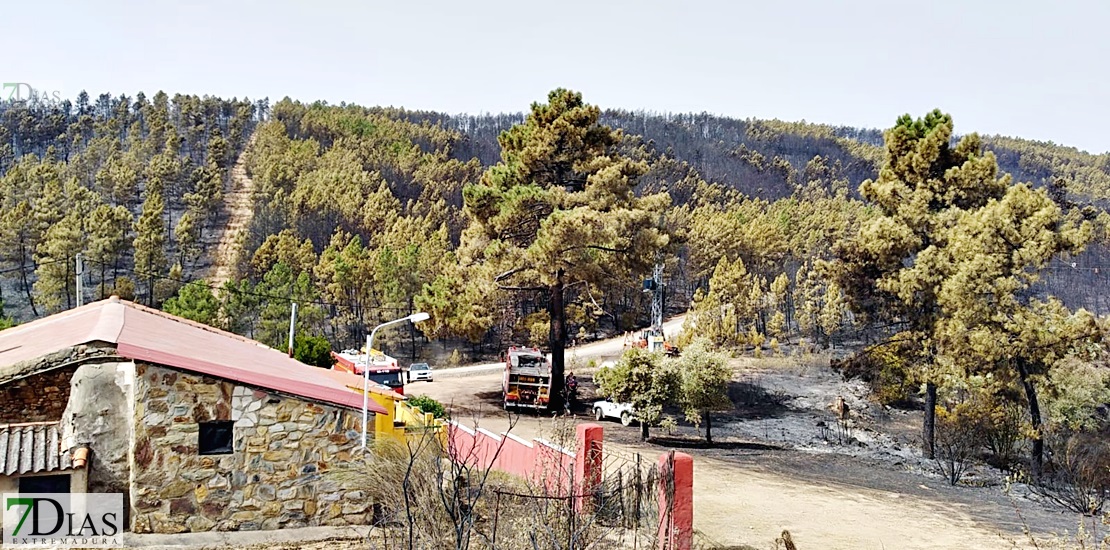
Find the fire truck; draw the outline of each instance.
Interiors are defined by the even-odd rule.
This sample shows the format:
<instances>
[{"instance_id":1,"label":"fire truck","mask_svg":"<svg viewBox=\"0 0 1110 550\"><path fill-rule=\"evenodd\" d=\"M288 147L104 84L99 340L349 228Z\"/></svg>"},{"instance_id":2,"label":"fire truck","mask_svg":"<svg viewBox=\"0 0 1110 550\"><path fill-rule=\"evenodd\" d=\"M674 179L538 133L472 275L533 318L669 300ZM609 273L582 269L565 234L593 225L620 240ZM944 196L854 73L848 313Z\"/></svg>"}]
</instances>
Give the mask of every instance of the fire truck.
<instances>
[{"instance_id":1,"label":"fire truck","mask_svg":"<svg viewBox=\"0 0 1110 550\"><path fill-rule=\"evenodd\" d=\"M506 362L503 380L503 388L504 406L506 410L518 408L531 409L545 409L548 405L552 383L550 363L540 349L514 346L508 348L506 355Z\"/></svg>"},{"instance_id":2,"label":"fire truck","mask_svg":"<svg viewBox=\"0 0 1110 550\"><path fill-rule=\"evenodd\" d=\"M399 394L404 394L404 386L403 373L396 359L377 350L371 350L369 357L369 379L387 386ZM335 361L333 369L352 373L362 376L368 365L368 354L355 349L351 349L340 352L332 352L332 356Z\"/></svg>"}]
</instances>

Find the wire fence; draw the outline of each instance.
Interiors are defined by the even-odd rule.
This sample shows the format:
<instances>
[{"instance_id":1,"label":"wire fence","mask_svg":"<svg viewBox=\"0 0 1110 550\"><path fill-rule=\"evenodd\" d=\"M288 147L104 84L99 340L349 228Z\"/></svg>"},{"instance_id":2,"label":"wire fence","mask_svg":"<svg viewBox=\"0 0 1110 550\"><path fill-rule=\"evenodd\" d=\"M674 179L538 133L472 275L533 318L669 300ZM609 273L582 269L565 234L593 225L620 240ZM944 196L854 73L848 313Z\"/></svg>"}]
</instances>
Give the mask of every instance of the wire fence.
<instances>
[{"instance_id":1,"label":"wire fence","mask_svg":"<svg viewBox=\"0 0 1110 550\"><path fill-rule=\"evenodd\" d=\"M668 482L668 472L653 460L645 460L641 454L612 449L604 449L602 461L602 479L594 494L597 517L604 524L619 528L631 534L633 548L652 547L657 537L661 514L665 514L666 510L661 510L660 494ZM669 482L673 487L673 474Z\"/></svg>"}]
</instances>

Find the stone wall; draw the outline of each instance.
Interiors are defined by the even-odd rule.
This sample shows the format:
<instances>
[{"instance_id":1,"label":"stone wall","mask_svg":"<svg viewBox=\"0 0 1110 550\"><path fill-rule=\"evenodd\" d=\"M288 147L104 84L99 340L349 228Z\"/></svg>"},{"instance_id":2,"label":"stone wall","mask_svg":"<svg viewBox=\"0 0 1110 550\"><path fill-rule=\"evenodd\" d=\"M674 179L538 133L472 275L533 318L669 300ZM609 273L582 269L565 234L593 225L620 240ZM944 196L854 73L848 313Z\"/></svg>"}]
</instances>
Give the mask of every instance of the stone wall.
<instances>
[{"instance_id":1,"label":"stone wall","mask_svg":"<svg viewBox=\"0 0 1110 550\"><path fill-rule=\"evenodd\" d=\"M135 366L132 361L82 364L71 377L68 392L72 397L62 416L62 447L68 449L78 446L87 446L92 450L88 472L88 491L98 493L125 493L129 492L130 474L129 468L133 398L131 394ZM125 501L124 512L125 522L130 512Z\"/></svg>"},{"instance_id":2,"label":"stone wall","mask_svg":"<svg viewBox=\"0 0 1110 550\"><path fill-rule=\"evenodd\" d=\"M59 421L70 397L70 380L77 367L75 363L85 360L115 356L115 346L103 343L93 343L64 349L38 358L5 367L3 375L0 379L0 424L13 423ZM59 365L71 365L54 369Z\"/></svg>"},{"instance_id":3,"label":"stone wall","mask_svg":"<svg viewBox=\"0 0 1110 550\"><path fill-rule=\"evenodd\" d=\"M70 380L78 366L71 366L64 368L52 370L13 381L0 387L0 424L32 422L60 421L70 396Z\"/></svg>"},{"instance_id":4,"label":"stone wall","mask_svg":"<svg viewBox=\"0 0 1110 550\"><path fill-rule=\"evenodd\" d=\"M349 491L338 482L320 477L334 466L350 460L359 446L361 414L269 393L204 376L189 374L141 363L135 368L135 425L131 493L131 528L136 533L156 532L161 533L216 530L249 530L322 525L368 525L372 508L359 491ZM199 421L234 420L233 454L203 456L198 454Z\"/></svg>"}]
</instances>

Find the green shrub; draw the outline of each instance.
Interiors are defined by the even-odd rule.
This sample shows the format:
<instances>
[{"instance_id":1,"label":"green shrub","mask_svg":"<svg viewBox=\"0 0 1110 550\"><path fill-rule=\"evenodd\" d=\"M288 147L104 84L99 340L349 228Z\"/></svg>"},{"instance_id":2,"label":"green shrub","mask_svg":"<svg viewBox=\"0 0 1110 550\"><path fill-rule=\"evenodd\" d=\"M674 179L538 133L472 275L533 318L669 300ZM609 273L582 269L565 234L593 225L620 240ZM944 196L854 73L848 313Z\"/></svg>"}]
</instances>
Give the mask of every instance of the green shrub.
<instances>
[{"instance_id":1,"label":"green shrub","mask_svg":"<svg viewBox=\"0 0 1110 550\"><path fill-rule=\"evenodd\" d=\"M1070 430L1087 431L1096 431L1103 427L1104 420L1100 418L1099 409L1110 402L1110 369L1081 361L1075 358L1069 358L1060 362L1053 370L1044 400L1048 423L1052 425L1063 426Z\"/></svg>"},{"instance_id":2,"label":"green shrub","mask_svg":"<svg viewBox=\"0 0 1110 550\"><path fill-rule=\"evenodd\" d=\"M935 448L935 460L949 484L955 486L971 464L981 446L981 434L982 420L979 415L981 411L973 407L968 403L963 403L948 409L939 406L936 410Z\"/></svg>"},{"instance_id":3,"label":"green shrub","mask_svg":"<svg viewBox=\"0 0 1110 550\"><path fill-rule=\"evenodd\" d=\"M3 299L0 299L0 330L6 329L16 325L16 324L12 318L4 316L3 312L4 308L4 303Z\"/></svg>"},{"instance_id":4,"label":"green shrub","mask_svg":"<svg viewBox=\"0 0 1110 550\"><path fill-rule=\"evenodd\" d=\"M330 344L326 338L319 336L307 336L297 335L294 340L294 358L303 363L325 369L330 369L333 365L333 360L331 356L331 348Z\"/></svg>"},{"instance_id":5,"label":"green shrub","mask_svg":"<svg viewBox=\"0 0 1110 550\"><path fill-rule=\"evenodd\" d=\"M426 395L418 395L408 399L408 404L419 409L423 412L433 414L435 418L445 419L450 418L444 406L436 400Z\"/></svg>"},{"instance_id":6,"label":"green shrub","mask_svg":"<svg viewBox=\"0 0 1110 550\"><path fill-rule=\"evenodd\" d=\"M991 454L990 462L993 466L1003 469L1009 469L1018 462L1026 431L1023 408L1020 404L997 398L984 398L978 400L973 406L977 409L976 414L979 418L982 441Z\"/></svg>"}]
</instances>

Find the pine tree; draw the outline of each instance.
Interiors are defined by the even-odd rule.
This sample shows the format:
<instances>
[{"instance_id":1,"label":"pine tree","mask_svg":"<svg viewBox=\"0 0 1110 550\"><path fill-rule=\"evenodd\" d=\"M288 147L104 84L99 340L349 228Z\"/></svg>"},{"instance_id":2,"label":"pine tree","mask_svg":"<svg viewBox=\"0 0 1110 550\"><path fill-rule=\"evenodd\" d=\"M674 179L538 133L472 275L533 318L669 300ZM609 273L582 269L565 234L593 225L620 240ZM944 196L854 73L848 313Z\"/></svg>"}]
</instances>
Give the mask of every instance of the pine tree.
<instances>
[{"instance_id":1,"label":"pine tree","mask_svg":"<svg viewBox=\"0 0 1110 550\"><path fill-rule=\"evenodd\" d=\"M1093 237L1093 226L1076 211L1065 214L1044 189L1034 190L1024 184L1011 186L1002 198L962 214L946 235L946 246L922 253L919 263L927 269L948 273L939 286L938 301L945 314L938 323L936 339L941 358L967 372L991 374L1001 380L1014 380L1024 391L1033 431L1031 463L1034 475L1040 474L1044 449L1040 403L1035 381L1045 376L1059 360L1075 350L1100 342L1101 334L1093 315L1083 310L1070 312L1055 298L1039 299L1030 291L1049 262L1058 255L1079 253Z\"/></svg>"},{"instance_id":2,"label":"pine tree","mask_svg":"<svg viewBox=\"0 0 1110 550\"><path fill-rule=\"evenodd\" d=\"M75 212L65 216L62 220L50 227L37 247L35 259L39 266L36 271L37 279L33 285L39 303L49 312L57 311L63 307L67 309L74 307L74 263L76 254L84 250L86 240L80 215Z\"/></svg>"},{"instance_id":3,"label":"pine tree","mask_svg":"<svg viewBox=\"0 0 1110 550\"><path fill-rule=\"evenodd\" d=\"M89 233L88 250L88 257L91 263L90 269L95 272L99 272L99 277L101 292L100 298L104 299L103 293L107 279L106 272L111 269L113 279L118 273L120 262L132 242L127 238L132 227L133 218L129 210L123 206L111 206L104 204L92 211L86 224Z\"/></svg>"},{"instance_id":4,"label":"pine tree","mask_svg":"<svg viewBox=\"0 0 1110 550\"><path fill-rule=\"evenodd\" d=\"M155 281L164 274L166 269L165 234L165 225L164 216L165 206L160 188L156 185L148 185L146 196L141 213L134 227L136 237L134 241L135 268L136 276L146 282L148 305L154 308L155 288Z\"/></svg>"},{"instance_id":5,"label":"pine tree","mask_svg":"<svg viewBox=\"0 0 1110 550\"><path fill-rule=\"evenodd\" d=\"M913 120L908 114L899 118L895 126L885 133L886 155L877 179L864 181L859 188L862 196L879 210L879 215L862 226L858 234L838 244L835 250L838 260L833 269L832 277L848 299L853 312L865 319L878 319L904 324L918 345L911 349L913 361L926 384L926 408L923 426L923 448L926 457L933 458L934 423L938 382L943 375L937 369L934 333L941 314L936 293L945 273L918 264L922 253L945 245L945 232L958 218L961 212L982 207L990 200L1000 198L1010 184L1009 176L997 177L997 164L992 153L982 153L980 138L974 134L963 137L955 147L950 146L953 129L951 117L934 110L922 119Z\"/></svg>"},{"instance_id":6,"label":"pine tree","mask_svg":"<svg viewBox=\"0 0 1110 550\"><path fill-rule=\"evenodd\" d=\"M335 231L329 244L322 252L314 269L314 274L324 301L346 305L331 312L329 316L337 337L349 341L358 341L365 333L365 329L368 325L368 314L373 300L372 281L374 280L372 263L369 258L369 254L363 246L361 239L343 231Z\"/></svg>"},{"instance_id":7,"label":"pine tree","mask_svg":"<svg viewBox=\"0 0 1110 550\"><path fill-rule=\"evenodd\" d=\"M290 315L293 301L298 303L297 325L298 332L305 331L318 334L323 318L323 314L318 305L313 304L317 298L316 290L308 272L295 273L288 265L278 262L263 277L262 281L255 287L254 292L261 295L257 339L276 349L286 350Z\"/></svg>"},{"instance_id":8,"label":"pine tree","mask_svg":"<svg viewBox=\"0 0 1110 550\"><path fill-rule=\"evenodd\" d=\"M251 261L252 271L260 277L271 270L277 263L282 263L295 274L306 273L311 273L317 262L316 255L311 240L298 238L293 230L286 229L277 234L268 236L255 252Z\"/></svg>"},{"instance_id":9,"label":"pine tree","mask_svg":"<svg viewBox=\"0 0 1110 550\"><path fill-rule=\"evenodd\" d=\"M791 320L790 279L785 272L780 274L771 282L771 293L773 297L776 313L781 313L781 319L774 322L778 328L776 336L785 336L788 332Z\"/></svg>"},{"instance_id":10,"label":"pine tree","mask_svg":"<svg viewBox=\"0 0 1110 550\"><path fill-rule=\"evenodd\" d=\"M826 285L823 303L820 311L818 323L826 339L826 345L831 347L833 343L833 337L840 329L844 322L846 306L845 301L839 287L834 283Z\"/></svg>"},{"instance_id":11,"label":"pine tree","mask_svg":"<svg viewBox=\"0 0 1110 550\"><path fill-rule=\"evenodd\" d=\"M215 326L218 319L219 307L219 302L209 287L199 282L183 285L178 291L177 295L165 301L163 305L163 310L170 314L182 317L205 324Z\"/></svg>"},{"instance_id":12,"label":"pine tree","mask_svg":"<svg viewBox=\"0 0 1110 550\"><path fill-rule=\"evenodd\" d=\"M33 256L42 235L37 224L26 222L34 216L29 202L20 202L9 208L0 209L0 257L11 261L19 267L18 272L23 290L34 315L38 316L38 310L32 291L32 287L27 275L32 268L33 262Z\"/></svg>"},{"instance_id":13,"label":"pine tree","mask_svg":"<svg viewBox=\"0 0 1110 550\"><path fill-rule=\"evenodd\" d=\"M550 92L547 104L535 103L525 121L500 135L501 161L484 173L480 182L463 188L466 210L472 222L465 236L467 253L476 262L493 266L492 281L504 290L546 293L550 325L549 342L553 358L550 410L561 411L567 334L566 315L566 288L577 284L595 284L623 273L647 273L660 250L669 243L660 226L660 218L670 199L665 194L639 198L632 192L637 180L646 170L646 165L621 155L616 149L622 134L599 124L600 110L583 102L580 94L561 89Z\"/></svg>"},{"instance_id":14,"label":"pine tree","mask_svg":"<svg viewBox=\"0 0 1110 550\"><path fill-rule=\"evenodd\" d=\"M257 325L261 300L255 293L255 286L247 279L226 281L219 294L220 304L219 324L226 330L252 338L255 338L255 330Z\"/></svg>"}]
</instances>

